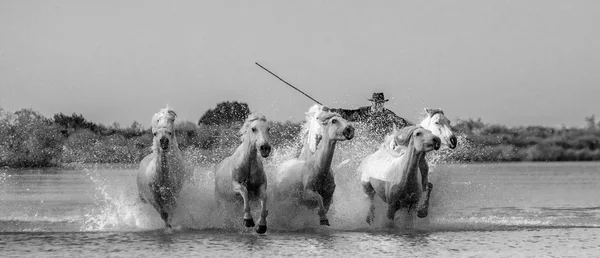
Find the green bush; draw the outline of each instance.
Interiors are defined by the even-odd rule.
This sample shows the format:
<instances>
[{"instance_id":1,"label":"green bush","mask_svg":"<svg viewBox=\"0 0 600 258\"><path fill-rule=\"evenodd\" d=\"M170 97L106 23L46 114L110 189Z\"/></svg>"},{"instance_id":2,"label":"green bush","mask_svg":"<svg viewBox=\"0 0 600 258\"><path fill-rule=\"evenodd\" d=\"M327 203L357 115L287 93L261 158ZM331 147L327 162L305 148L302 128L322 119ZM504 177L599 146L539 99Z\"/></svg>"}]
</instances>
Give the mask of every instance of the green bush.
<instances>
[{"instance_id":1,"label":"green bush","mask_svg":"<svg viewBox=\"0 0 600 258\"><path fill-rule=\"evenodd\" d=\"M61 152L60 143L64 140L59 128L51 120L44 117L39 113L30 109L22 109L11 114L0 109L0 166L17 167L39 167L56 165Z\"/></svg>"}]
</instances>

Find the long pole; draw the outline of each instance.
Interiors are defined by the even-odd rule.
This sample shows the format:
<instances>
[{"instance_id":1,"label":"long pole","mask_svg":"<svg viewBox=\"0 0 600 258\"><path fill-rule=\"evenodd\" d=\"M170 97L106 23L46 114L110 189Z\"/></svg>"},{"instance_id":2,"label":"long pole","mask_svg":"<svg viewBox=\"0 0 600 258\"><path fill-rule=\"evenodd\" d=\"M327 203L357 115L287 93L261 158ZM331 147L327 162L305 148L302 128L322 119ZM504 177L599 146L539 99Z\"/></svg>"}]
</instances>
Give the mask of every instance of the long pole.
<instances>
[{"instance_id":1,"label":"long pole","mask_svg":"<svg viewBox=\"0 0 600 258\"><path fill-rule=\"evenodd\" d=\"M261 65L257 62L254 63L277 78L289 86L293 88L304 95L312 100L317 103L317 104L322 105L321 103L310 96L301 90L292 85L281 78L266 68Z\"/></svg>"}]
</instances>

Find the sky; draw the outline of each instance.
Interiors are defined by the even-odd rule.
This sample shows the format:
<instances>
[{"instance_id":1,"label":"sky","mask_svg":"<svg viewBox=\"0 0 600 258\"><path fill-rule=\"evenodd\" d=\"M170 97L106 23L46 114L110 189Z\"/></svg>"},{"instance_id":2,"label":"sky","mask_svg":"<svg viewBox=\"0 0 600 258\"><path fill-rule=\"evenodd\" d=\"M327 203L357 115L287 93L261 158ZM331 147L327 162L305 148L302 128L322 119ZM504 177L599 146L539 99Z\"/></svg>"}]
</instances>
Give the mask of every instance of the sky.
<instances>
[{"instance_id":1,"label":"sky","mask_svg":"<svg viewBox=\"0 0 600 258\"><path fill-rule=\"evenodd\" d=\"M0 107L7 110L31 108L49 117L60 112L67 114L78 113L90 121L107 125L116 122L127 127L135 120L147 127L153 114L167 105L175 109L180 119L196 122L206 110L225 100L247 102L253 112L259 112L276 121L301 121L305 111L314 103L254 64L258 62L327 106L337 108L355 108L368 105L372 92L384 92L389 101L385 106L404 118L415 121L424 108L442 108L450 120L480 118L485 122L508 125L583 126L584 117L600 113L600 1L560 1L552 0L495 1L481 0L435 1L159 1L1 0L0 5Z\"/></svg>"}]
</instances>

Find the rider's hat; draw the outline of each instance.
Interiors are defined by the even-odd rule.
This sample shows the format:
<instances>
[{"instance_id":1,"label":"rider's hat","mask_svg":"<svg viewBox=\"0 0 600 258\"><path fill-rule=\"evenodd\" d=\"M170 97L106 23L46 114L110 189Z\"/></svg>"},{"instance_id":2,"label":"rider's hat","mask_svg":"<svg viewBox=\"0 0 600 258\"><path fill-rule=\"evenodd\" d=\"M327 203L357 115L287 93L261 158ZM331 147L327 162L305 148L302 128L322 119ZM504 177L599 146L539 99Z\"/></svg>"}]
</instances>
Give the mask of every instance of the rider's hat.
<instances>
[{"instance_id":1,"label":"rider's hat","mask_svg":"<svg viewBox=\"0 0 600 258\"><path fill-rule=\"evenodd\" d=\"M371 99L367 99L370 101L379 103L383 103L389 101L389 99L385 99L384 94L385 93L373 93L373 95Z\"/></svg>"}]
</instances>

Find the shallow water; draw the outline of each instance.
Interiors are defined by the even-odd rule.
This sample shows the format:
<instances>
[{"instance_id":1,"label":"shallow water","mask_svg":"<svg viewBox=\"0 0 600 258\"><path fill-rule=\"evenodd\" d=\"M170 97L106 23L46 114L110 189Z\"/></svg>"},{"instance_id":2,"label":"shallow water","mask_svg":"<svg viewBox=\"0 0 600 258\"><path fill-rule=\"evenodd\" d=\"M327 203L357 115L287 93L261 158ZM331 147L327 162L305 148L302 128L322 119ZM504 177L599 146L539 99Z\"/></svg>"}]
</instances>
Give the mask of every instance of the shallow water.
<instances>
[{"instance_id":1,"label":"shallow water","mask_svg":"<svg viewBox=\"0 0 600 258\"><path fill-rule=\"evenodd\" d=\"M10 256L200 256L367 256L515 257L596 257L600 247L600 163L516 163L506 164L437 165L429 176L434 185L429 218L416 220L413 225L406 225L406 216L399 212L396 228L390 229L377 225L369 227L365 221L367 202L351 164L336 170L337 189L329 216L332 226L328 228L319 227L316 212L286 203L270 203L269 208L269 231L263 237L243 227L241 209L234 207L218 207L214 204L211 166L196 167L194 181L186 185L174 223L179 226L172 234L165 233L158 213L138 200L135 182L135 167L106 165L32 170L0 170L0 253ZM267 162L270 179L274 172L273 162ZM376 213L383 216L384 208L380 202ZM258 217L255 204L254 217Z\"/></svg>"}]
</instances>

